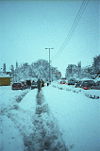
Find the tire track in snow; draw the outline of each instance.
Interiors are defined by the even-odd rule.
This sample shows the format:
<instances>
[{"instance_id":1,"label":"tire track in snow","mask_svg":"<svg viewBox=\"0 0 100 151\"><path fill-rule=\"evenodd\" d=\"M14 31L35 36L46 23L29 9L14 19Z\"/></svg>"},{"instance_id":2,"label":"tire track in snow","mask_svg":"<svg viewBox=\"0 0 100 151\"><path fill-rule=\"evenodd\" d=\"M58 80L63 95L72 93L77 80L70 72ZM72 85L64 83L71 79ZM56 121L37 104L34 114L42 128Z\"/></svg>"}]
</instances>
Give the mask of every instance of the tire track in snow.
<instances>
[{"instance_id":1,"label":"tire track in snow","mask_svg":"<svg viewBox=\"0 0 100 151\"><path fill-rule=\"evenodd\" d=\"M25 147L25 151L68 151L67 147L65 145L60 132L58 127L54 118L50 112L48 105L49 104L46 104L44 97L42 93L42 91L41 91L37 93L36 100L36 109L35 114L33 118L33 124L34 128L33 129L33 133L29 136L24 139Z\"/></svg>"},{"instance_id":2,"label":"tire track in snow","mask_svg":"<svg viewBox=\"0 0 100 151\"><path fill-rule=\"evenodd\" d=\"M18 123L18 119L16 119L16 114L11 111L18 110L19 110L19 108L18 103L22 101L23 98L27 95L28 91L25 92L22 92L22 93L16 96L15 97L12 105L11 103L8 107L4 107L6 106L0 108L0 124L1 122L0 129L0 134L4 133L3 132L2 122L1 118L2 119L4 115L7 119L8 117L8 119L11 124L12 122L15 130L16 128L16 131L18 131L20 137L21 135L22 140L25 136L25 133L23 131L23 127L20 126L20 123ZM0 151L3 151L3 147L4 147L3 143L1 142L0 143ZM3 140L1 138L0 142L1 141ZM14 138L16 137L15 135Z\"/></svg>"}]
</instances>

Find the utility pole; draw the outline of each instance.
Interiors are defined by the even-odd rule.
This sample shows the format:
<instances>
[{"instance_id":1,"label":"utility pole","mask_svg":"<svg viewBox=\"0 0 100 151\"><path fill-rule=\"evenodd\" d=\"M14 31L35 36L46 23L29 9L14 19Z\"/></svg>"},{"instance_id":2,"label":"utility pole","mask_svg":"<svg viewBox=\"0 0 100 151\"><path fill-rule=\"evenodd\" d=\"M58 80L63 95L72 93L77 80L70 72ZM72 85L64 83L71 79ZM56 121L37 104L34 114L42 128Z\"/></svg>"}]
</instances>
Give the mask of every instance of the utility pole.
<instances>
[{"instance_id":1,"label":"utility pole","mask_svg":"<svg viewBox=\"0 0 100 151\"><path fill-rule=\"evenodd\" d=\"M49 82L51 81L51 77L50 64L50 50L55 48L46 48L44 49L49 50Z\"/></svg>"}]
</instances>

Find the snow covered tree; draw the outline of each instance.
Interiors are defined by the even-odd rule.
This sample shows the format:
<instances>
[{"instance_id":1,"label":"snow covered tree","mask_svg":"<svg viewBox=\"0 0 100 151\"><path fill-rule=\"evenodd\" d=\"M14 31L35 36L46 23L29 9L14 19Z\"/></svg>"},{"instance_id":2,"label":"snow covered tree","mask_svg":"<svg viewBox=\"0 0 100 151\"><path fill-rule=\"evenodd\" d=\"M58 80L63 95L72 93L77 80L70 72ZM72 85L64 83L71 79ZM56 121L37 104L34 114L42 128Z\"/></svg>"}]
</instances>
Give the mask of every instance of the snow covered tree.
<instances>
[{"instance_id":1,"label":"snow covered tree","mask_svg":"<svg viewBox=\"0 0 100 151\"><path fill-rule=\"evenodd\" d=\"M26 80L38 79L42 79L46 81L47 80L49 80L49 65L48 61L41 59L35 62L30 65L27 63L25 63L17 67L14 72L15 80L15 81ZM53 77L53 80L56 80L60 78L61 76L61 72L59 71L54 67L50 67L51 69L51 73ZM53 68L53 72L52 74L52 70Z\"/></svg>"},{"instance_id":2,"label":"snow covered tree","mask_svg":"<svg viewBox=\"0 0 100 151\"><path fill-rule=\"evenodd\" d=\"M32 73L34 73L34 76L37 78L41 79L48 80L49 69L49 65L48 61L41 59L40 60L36 61L38 62L32 63Z\"/></svg>"},{"instance_id":3,"label":"snow covered tree","mask_svg":"<svg viewBox=\"0 0 100 151\"><path fill-rule=\"evenodd\" d=\"M26 80L30 79L29 71L30 69L30 65L27 63L25 63L20 66L15 70L16 72L17 79L18 81L21 80Z\"/></svg>"},{"instance_id":4,"label":"snow covered tree","mask_svg":"<svg viewBox=\"0 0 100 151\"><path fill-rule=\"evenodd\" d=\"M36 62L32 64L32 71L36 77L44 80L49 80L49 65L48 61L41 59ZM50 75L52 81L52 79L55 80L62 78L61 77L61 72L59 71L54 67L50 66L50 73L51 77Z\"/></svg>"},{"instance_id":5,"label":"snow covered tree","mask_svg":"<svg viewBox=\"0 0 100 151\"><path fill-rule=\"evenodd\" d=\"M6 73L6 64L4 62L3 67L3 73Z\"/></svg>"},{"instance_id":6,"label":"snow covered tree","mask_svg":"<svg viewBox=\"0 0 100 151\"><path fill-rule=\"evenodd\" d=\"M52 67L51 70L51 81L57 80L61 78L61 72L59 70L58 71L56 67Z\"/></svg>"},{"instance_id":7,"label":"snow covered tree","mask_svg":"<svg viewBox=\"0 0 100 151\"><path fill-rule=\"evenodd\" d=\"M78 76L79 67L77 65L73 64L69 64L67 68L66 69L66 74L65 75L67 79L79 77Z\"/></svg>"},{"instance_id":8,"label":"snow covered tree","mask_svg":"<svg viewBox=\"0 0 100 151\"><path fill-rule=\"evenodd\" d=\"M10 69L11 71L11 75L13 79L13 83L14 81L14 66L12 64Z\"/></svg>"},{"instance_id":9,"label":"snow covered tree","mask_svg":"<svg viewBox=\"0 0 100 151\"><path fill-rule=\"evenodd\" d=\"M91 65L89 65L87 66L83 68L82 67L81 74L81 78L92 78L93 76L93 69Z\"/></svg>"},{"instance_id":10,"label":"snow covered tree","mask_svg":"<svg viewBox=\"0 0 100 151\"><path fill-rule=\"evenodd\" d=\"M95 57L94 56L93 65L93 69L95 74L96 74L100 73L100 55L99 55Z\"/></svg>"},{"instance_id":11,"label":"snow covered tree","mask_svg":"<svg viewBox=\"0 0 100 151\"><path fill-rule=\"evenodd\" d=\"M81 78L81 60L78 64L78 77Z\"/></svg>"},{"instance_id":12,"label":"snow covered tree","mask_svg":"<svg viewBox=\"0 0 100 151\"><path fill-rule=\"evenodd\" d=\"M18 69L18 62L16 60L16 69Z\"/></svg>"}]
</instances>

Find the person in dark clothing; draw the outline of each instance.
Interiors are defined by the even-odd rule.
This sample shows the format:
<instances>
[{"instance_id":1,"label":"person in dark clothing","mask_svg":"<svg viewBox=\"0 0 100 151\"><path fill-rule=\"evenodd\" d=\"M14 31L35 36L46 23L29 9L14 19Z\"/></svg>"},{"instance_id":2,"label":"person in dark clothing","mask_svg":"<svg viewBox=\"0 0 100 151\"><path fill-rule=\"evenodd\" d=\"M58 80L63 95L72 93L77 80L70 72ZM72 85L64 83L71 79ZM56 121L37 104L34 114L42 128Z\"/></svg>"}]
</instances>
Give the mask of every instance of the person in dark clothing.
<instances>
[{"instance_id":1,"label":"person in dark clothing","mask_svg":"<svg viewBox=\"0 0 100 151\"><path fill-rule=\"evenodd\" d=\"M38 91L40 91L42 86L42 83L40 79L38 79L37 83Z\"/></svg>"},{"instance_id":2,"label":"person in dark clothing","mask_svg":"<svg viewBox=\"0 0 100 151\"><path fill-rule=\"evenodd\" d=\"M44 87L44 82L45 81L41 80L42 84L42 87Z\"/></svg>"},{"instance_id":3,"label":"person in dark clothing","mask_svg":"<svg viewBox=\"0 0 100 151\"><path fill-rule=\"evenodd\" d=\"M27 87L30 88L31 86L31 80L26 80Z\"/></svg>"},{"instance_id":4,"label":"person in dark clothing","mask_svg":"<svg viewBox=\"0 0 100 151\"><path fill-rule=\"evenodd\" d=\"M47 81L47 86L49 86L49 81Z\"/></svg>"}]
</instances>

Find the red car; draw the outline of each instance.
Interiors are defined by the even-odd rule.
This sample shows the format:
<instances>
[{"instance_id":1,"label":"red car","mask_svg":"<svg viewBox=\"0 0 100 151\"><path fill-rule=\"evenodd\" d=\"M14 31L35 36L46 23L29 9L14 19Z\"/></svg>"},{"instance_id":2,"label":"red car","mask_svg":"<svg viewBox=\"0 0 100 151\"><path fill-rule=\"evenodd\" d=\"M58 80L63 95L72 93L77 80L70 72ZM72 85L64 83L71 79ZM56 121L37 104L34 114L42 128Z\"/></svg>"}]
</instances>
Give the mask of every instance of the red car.
<instances>
[{"instance_id":1,"label":"red car","mask_svg":"<svg viewBox=\"0 0 100 151\"><path fill-rule=\"evenodd\" d=\"M66 81L62 80L64 81L60 81L60 84L66 84Z\"/></svg>"},{"instance_id":2,"label":"red car","mask_svg":"<svg viewBox=\"0 0 100 151\"><path fill-rule=\"evenodd\" d=\"M92 80L86 80L82 82L81 87L82 88L85 90L93 89L92 88L94 85L95 87L95 82Z\"/></svg>"},{"instance_id":3,"label":"red car","mask_svg":"<svg viewBox=\"0 0 100 151\"><path fill-rule=\"evenodd\" d=\"M91 89L88 87L83 87L84 91L85 90Z\"/></svg>"},{"instance_id":4,"label":"red car","mask_svg":"<svg viewBox=\"0 0 100 151\"><path fill-rule=\"evenodd\" d=\"M13 83L12 86L12 90L23 90L23 86L22 83Z\"/></svg>"}]
</instances>

